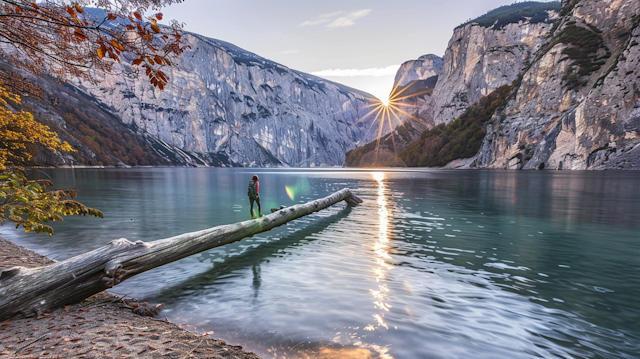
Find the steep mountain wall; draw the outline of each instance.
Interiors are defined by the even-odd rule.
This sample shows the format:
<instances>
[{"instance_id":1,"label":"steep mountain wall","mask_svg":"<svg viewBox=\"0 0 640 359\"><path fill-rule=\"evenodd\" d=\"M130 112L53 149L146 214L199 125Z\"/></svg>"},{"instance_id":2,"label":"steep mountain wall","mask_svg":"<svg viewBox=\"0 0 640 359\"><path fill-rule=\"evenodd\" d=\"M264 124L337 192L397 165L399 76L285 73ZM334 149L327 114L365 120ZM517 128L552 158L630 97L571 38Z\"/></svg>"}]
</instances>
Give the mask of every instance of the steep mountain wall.
<instances>
[{"instance_id":1,"label":"steep mountain wall","mask_svg":"<svg viewBox=\"0 0 640 359\"><path fill-rule=\"evenodd\" d=\"M444 56L444 65L433 94L435 104L433 116L437 124L451 122L463 113L468 107L499 87L510 84L516 80L524 68L531 62L532 56L546 41L545 37L553 25L547 22L533 23L526 22L511 23L501 28L480 26L476 23L471 23L455 29Z\"/></svg>"},{"instance_id":2,"label":"steep mountain wall","mask_svg":"<svg viewBox=\"0 0 640 359\"><path fill-rule=\"evenodd\" d=\"M359 143L371 140L372 134L366 134L373 117L363 118L369 109L371 95L306 74L295 71L224 42L207 38L196 34L185 34L190 49L183 54L180 62L169 71L170 81L163 91L153 88L146 78L124 77L120 74L108 75L98 85L77 81L73 84L149 141L160 154L166 157L179 157L190 165L270 166L334 166L344 164L345 153Z\"/></svg>"},{"instance_id":3,"label":"steep mountain wall","mask_svg":"<svg viewBox=\"0 0 640 359\"><path fill-rule=\"evenodd\" d=\"M11 103L10 108L15 111L24 110L34 115L35 119L51 128L63 140L71 144L75 151L67 153L48 150L39 145L32 163L25 165L62 166L135 166L179 165L183 163L169 161L156 153L145 138L138 135L133 130L122 123L119 118L110 113L72 86L58 83L55 79L36 75L24 69L15 68L0 59L0 71L11 75L15 81L29 83L37 87L39 91L21 96L21 104Z\"/></svg>"},{"instance_id":4,"label":"steep mountain wall","mask_svg":"<svg viewBox=\"0 0 640 359\"><path fill-rule=\"evenodd\" d=\"M521 83L512 94L505 109L496 114L476 160L471 166L494 168L555 169L640 169L640 27L640 3L636 0L576 0L563 2L562 19L558 22L556 30L523 74Z\"/></svg>"}]
</instances>

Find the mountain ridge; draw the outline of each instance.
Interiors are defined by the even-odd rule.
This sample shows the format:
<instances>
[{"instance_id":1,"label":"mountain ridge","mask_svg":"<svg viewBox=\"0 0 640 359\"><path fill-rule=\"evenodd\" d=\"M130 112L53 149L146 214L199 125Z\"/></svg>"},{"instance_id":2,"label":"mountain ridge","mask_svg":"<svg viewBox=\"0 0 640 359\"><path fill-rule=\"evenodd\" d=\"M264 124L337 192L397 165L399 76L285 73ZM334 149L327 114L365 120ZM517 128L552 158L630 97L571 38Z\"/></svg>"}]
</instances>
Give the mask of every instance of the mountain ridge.
<instances>
[{"instance_id":1,"label":"mountain ridge","mask_svg":"<svg viewBox=\"0 0 640 359\"><path fill-rule=\"evenodd\" d=\"M105 113L94 116L102 119L117 118L121 124L111 124L121 129L117 131L135 137L147 151L152 149L154 161L142 161L148 165L229 166L291 166L312 167L343 166L345 152L373 138L367 131L374 117L367 115L367 108L375 98L368 93L289 68L224 41L186 32L183 37L191 46L168 72L169 83L163 92L154 88L143 79L107 73L97 84L80 79L71 79L67 85L71 92L51 85L44 86L52 91L45 95L54 99L61 92L75 104L89 100ZM41 148L40 164L55 165L140 165L137 160L131 160L124 150L111 155L101 154L106 149L99 146L105 139L96 134L95 122L93 129L83 125L81 131L68 131L63 137L84 148L76 155L49 153ZM63 132L68 123L63 118L65 114L53 104L32 99L30 103L37 118L55 118L56 126ZM125 73L131 71L131 65L124 60L118 71ZM80 137L71 139L74 132ZM22 70L22 75L32 77ZM40 79L43 84L48 80Z\"/></svg>"}]
</instances>

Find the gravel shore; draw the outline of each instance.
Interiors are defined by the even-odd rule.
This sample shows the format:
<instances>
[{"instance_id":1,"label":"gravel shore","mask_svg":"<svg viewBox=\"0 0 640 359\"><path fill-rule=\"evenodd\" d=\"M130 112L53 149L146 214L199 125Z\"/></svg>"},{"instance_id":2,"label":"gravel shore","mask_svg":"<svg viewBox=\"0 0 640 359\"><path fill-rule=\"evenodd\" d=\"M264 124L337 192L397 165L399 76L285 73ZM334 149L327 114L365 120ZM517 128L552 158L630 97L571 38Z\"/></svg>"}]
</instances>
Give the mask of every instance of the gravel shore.
<instances>
[{"instance_id":1,"label":"gravel shore","mask_svg":"<svg viewBox=\"0 0 640 359\"><path fill-rule=\"evenodd\" d=\"M257 355L243 351L241 346L233 346L210 336L211 333L196 333L190 332L175 324L164 320L134 314L131 308L118 297L107 292L101 292L78 304L60 308L37 318L15 319L0 323L0 358L187 358L215 358L260 359ZM0 267L22 266L27 267L36 267L53 263L52 260L0 237Z\"/></svg>"}]
</instances>

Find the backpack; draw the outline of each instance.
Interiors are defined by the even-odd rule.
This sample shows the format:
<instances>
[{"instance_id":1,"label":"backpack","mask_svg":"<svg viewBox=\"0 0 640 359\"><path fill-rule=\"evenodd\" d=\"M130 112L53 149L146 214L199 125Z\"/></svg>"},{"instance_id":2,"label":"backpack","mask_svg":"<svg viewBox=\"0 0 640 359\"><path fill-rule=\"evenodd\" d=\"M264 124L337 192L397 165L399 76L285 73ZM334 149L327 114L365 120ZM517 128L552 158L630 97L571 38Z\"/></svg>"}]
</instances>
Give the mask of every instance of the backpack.
<instances>
[{"instance_id":1,"label":"backpack","mask_svg":"<svg viewBox=\"0 0 640 359\"><path fill-rule=\"evenodd\" d=\"M248 196L252 198L253 198L257 197L257 193L256 188L257 190L256 181L252 180L251 180L248 187Z\"/></svg>"}]
</instances>

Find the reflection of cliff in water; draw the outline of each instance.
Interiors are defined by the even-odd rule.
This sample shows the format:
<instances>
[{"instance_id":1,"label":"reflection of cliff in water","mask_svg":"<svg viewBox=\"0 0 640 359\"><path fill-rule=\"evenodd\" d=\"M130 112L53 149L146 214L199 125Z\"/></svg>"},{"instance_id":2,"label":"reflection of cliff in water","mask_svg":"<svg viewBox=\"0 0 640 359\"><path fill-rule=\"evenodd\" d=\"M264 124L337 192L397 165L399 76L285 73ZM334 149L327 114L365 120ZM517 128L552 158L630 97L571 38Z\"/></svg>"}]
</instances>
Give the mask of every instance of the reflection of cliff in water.
<instances>
[{"instance_id":1,"label":"reflection of cliff in water","mask_svg":"<svg viewBox=\"0 0 640 359\"><path fill-rule=\"evenodd\" d=\"M158 295L154 295L154 300L169 305L176 302L182 302L184 298L200 295L205 292L216 292L215 285L216 280L225 276L225 278L244 275L240 272L251 269L253 276L252 287L254 291L254 297L257 297L261 285L260 272L260 265L284 249L305 244L300 240L312 241L316 239L309 237L324 230L334 223L348 216L351 211L351 207L347 206L336 214L318 219L304 228L289 234L277 240L260 244L256 247L250 247L240 254L227 257L219 263L219 254L206 252L201 254L201 261L210 261L214 266L208 271L201 273L173 286L164 288Z\"/></svg>"},{"instance_id":2,"label":"reflection of cliff in water","mask_svg":"<svg viewBox=\"0 0 640 359\"><path fill-rule=\"evenodd\" d=\"M556 222L564 222L568 224L595 223L629 227L638 227L637 214L640 209L640 192L638 190L637 176L632 172L613 171L609 172L585 171L558 172L544 171L508 171L460 170L456 176L451 176L450 172L433 171L427 179L423 176L419 179L407 177L394 179L394 182L400 184L404 187L427 194L430 200L458 198L459 209L475 212L479 210L496 215L523 217L551 218Z\"/></svg>"}]
</instances>

